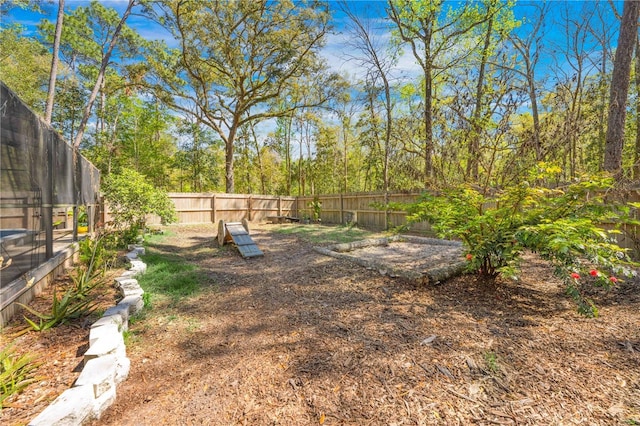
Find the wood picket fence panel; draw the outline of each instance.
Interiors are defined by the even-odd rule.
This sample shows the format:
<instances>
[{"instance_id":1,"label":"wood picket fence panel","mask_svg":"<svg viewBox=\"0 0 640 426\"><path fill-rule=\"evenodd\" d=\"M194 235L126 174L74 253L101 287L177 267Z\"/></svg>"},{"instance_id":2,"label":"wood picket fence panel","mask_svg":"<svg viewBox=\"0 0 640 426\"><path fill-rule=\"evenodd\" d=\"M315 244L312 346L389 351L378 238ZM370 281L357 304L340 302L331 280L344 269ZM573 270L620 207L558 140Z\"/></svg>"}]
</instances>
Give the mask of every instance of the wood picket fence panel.
<instances>
[{"instance_id":1,"label":"wood picket fence panel","mask_svg":"<svg viewBox=\"0 0 640 426\"><path fill-rule=\"evenodd\" d=\"M193 224L216 223L220 220L228 222L238 222L245 219L251 222L268 221L269 217L278 216L298 217L302 220L314 218L312 203L317 200L321 203L320 216L321 223L330 224L343 224L356 223L361 227L374 230L383 230L407 225L406 217L407 213L403 211L385 211L382 207L386 201L393 203L411 203L416 201L421 193L415 192L399 193L389 193L386 198L384 192L369 192L296 197L246 194L208 193L168 193L169 197L175 204L179 224ZM640 226L624 226L624 233L617 235L618 245L635 251L636 255L640 254ZM431 227L427 222L411 224L409 231L426 235L432 235ZM157 225L161 222L157 216L150 216L147 222L151 225ZM640 201L640 191L633 191L629 201ZM104 215L104 223L109 221L108 206ZM613 224L602 224L606 228L612 228Z\"/></svg>"}]
</instances>

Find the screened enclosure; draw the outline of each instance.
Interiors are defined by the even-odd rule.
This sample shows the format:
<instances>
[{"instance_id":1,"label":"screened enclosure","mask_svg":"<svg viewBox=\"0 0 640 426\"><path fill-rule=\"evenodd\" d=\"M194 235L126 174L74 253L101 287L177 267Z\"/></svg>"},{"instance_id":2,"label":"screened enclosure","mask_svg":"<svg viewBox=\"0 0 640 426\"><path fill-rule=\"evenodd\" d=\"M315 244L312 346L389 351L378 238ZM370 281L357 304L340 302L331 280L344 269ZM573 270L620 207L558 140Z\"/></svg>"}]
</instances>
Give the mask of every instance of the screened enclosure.
<instances>
[{"instance_id":1,"label":"screened enclosure","mask_svg":"<svg viewBox=\"0 0 640 426\"><path fill-rule=\"evenodd\" d=\"M4 83L0 82L0 291L2 306L9 302L20 289L9 289L13 281L21 277L65 248L81 234L92 231L99 198L99 185L100 175L98 169L78 153L54 130L25 105Z\"/></svg>"}]
</instances>

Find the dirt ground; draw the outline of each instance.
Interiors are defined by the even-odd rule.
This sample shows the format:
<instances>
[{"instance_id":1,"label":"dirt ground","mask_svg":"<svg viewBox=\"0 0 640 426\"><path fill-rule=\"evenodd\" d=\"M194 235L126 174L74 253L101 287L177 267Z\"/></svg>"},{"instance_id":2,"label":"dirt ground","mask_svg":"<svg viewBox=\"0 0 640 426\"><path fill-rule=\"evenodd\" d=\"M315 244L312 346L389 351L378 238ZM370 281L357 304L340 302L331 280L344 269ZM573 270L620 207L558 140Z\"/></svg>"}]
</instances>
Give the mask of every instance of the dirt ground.
<instances>
[{"instance_id":1,"label":"dirt ground","mask_svg":"<svg viewBox=\"0 0 640 426\"><path fill-rule=\"evenodd\" d=\"M203 293L176 302L156 305L140 320L131 325L127 352L132 361L130 376L118 389L117 402L93 425L318 425L453 425L457 424L554 425L640 425L640 282L628 281L608 293L592 292L601 314L596 320L581 317L548 266L535 257L528 257L520 282L482 283L473 276L462 276L435 287L420 287L406 281L390 278L340 259L323 256L294 236L272 232L276 227L296 225L262 225L251 234L266 256L244 261L233 248L218 248L214 227L180 227L155 249L173 253L203 268L211 283ZM5 408L0 421L14 424L21 419ZM83 343L72 342L69 352L79 351ZM52 348L52 354L61 354L61 348ZM24 394L24 407L32 401Z\"/></svg>"}]
</instances>

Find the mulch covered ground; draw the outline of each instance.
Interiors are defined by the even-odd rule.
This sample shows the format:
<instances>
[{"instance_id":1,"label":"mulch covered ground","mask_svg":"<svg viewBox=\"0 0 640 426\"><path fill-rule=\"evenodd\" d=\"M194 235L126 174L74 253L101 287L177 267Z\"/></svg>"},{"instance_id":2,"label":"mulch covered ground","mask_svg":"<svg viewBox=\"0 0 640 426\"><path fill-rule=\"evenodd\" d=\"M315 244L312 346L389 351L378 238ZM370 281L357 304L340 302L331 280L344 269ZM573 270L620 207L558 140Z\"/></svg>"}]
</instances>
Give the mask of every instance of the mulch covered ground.
<instances>
[{"instance_id":1,"label":"mulch covered ground","mask_svg":"<svg viewBox=\"0 0 640 426\"><path fill-rule=\"evenodd\" d=\"M119 295L115 287L111 284L113 280L123 270L110 270L104 278L105 284L96 295L94 313L88 317L73 320L42 332L24 332L29 327L23 318L23 314L38 323L37 317L24 311L15 316L10 324L3 328L0 337L0 347L13 346L17 355L30 355L39 366L35 372L35 382L27 387L22 393L13 396L6 400L0 414L0 425L25 425L47 407L49 403L72 385L82 371L84 354L89 347L89 332L91 324L97 320L106 309L116 304ZM39 296L30 303L30 307L43 314L50 314L52 310L53 291L56 290L56 297L60 300L73 283L68 273L58 279Z\"/></svg>"},{"instance_id":2,"label":"mulch covered ground","mask_svg":"<svg viewBox=\"0 0 640 426\"><path fill-rule=\"evenodd\" d=\"M195 297L155 304L145 318L132 324L128 354L132 362L129 379L118 388L118 400L95 425L211 424L216 425L337 425L572 424L640 424L640 283L629 281L610 292L592 294L602 313L596 320L581 317L548 266L535 257L528 258L520 281L480 282L473 276L462 276L432 288L388 277L342 260L321 255L295 237L272 232L280 225L262 225L251 234L266 256L244 261L233 248L217 246L214 227L180 227L155 249L175 253L205 269L209 282L207 289Z\"/></svg>"}]
</instances>

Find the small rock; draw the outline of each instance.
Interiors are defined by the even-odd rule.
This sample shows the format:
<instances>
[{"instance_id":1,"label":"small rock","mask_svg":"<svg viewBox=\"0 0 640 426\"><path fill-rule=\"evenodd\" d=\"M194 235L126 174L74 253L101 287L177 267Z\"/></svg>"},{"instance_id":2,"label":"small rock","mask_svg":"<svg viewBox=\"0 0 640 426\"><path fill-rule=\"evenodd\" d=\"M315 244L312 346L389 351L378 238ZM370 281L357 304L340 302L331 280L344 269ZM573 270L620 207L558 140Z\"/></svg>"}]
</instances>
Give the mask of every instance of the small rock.
<instances>
[{"instance_id":1,"label":"small rock","mask_svg":"<svg viewBox=\"0 0 640 426\"><path fill-rule=\"evenodd\" d=\"M481 385L477 383L472 383L469 387L469 396L473 398L479 394L480 394L481 390Z\"/></svg>"},{"instance_id":2,"label":"small rock","mask_svg":"<svg viewBox=\"0 0 640 426\"><path fill-rule=\"evenodd\" d=\"M435 335L431 335L423 340L420 344L421 346L428 345L429 345L434 342L437 336Z\"/></svg>"}]
</instances>

